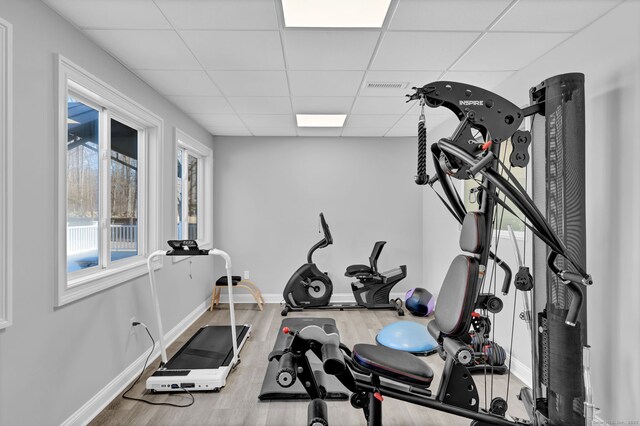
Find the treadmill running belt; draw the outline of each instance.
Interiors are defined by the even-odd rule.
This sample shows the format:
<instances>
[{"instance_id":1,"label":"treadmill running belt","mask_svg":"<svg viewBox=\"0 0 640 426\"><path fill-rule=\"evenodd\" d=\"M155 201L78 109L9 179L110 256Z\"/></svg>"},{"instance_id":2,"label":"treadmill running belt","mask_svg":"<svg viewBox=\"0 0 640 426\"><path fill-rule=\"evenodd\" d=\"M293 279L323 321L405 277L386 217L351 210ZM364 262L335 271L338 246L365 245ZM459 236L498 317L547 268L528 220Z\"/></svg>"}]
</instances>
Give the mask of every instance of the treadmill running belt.
<instances>
[{"instance_id":1,"label":"treadmill running belt","mask_svg":"<svg viewBox=\"0 0 640 426\"><path fill-rule=\"evenodd\" d=\"M196 333L191 338L165 365L164 369L171 370L190 369L216 369L222 366L228 366L233 356L231 326L216 326L210 325L203 327ZM237 341L239 347L248 330L248 326L236 326Z\"/></svg>"},{"instance_id":2,"label":"treadmill running belt","mask_svg":"<svg viewBox=\"0 0 640 426\"><path fill-rule=\"evenodd\" d=\"M268 365L258 399L262 401L269 400L310 399L301 382L298 379L290 388L283 388L278 385L276 381L276 377L279 365L278 361L272 360ZM325 387L327 391L327 400L343 400L348 399L350 392L337 380L335 376L325 374L322 367L322 362L314 355L310 353L309 360L312 368L316 373L316 377ZM328 318L284 318L278 330L276 341L273 350L281 350L285 348L290 344L291 336L284 334L281 330L286 326L293 330L299 330L308 325L317 325L321 327L325 324L330 324L335 326L335 320Z\"/></svg>"}]
</instances>

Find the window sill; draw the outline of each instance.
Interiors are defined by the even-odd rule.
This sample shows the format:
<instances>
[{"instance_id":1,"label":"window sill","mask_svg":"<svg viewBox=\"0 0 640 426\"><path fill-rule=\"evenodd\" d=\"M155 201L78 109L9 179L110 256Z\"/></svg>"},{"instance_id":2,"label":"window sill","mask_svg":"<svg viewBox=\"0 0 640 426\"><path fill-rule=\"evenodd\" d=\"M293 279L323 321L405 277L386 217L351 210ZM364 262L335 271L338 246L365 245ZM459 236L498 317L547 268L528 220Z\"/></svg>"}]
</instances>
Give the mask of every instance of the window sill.
<instances>
[{"instance_id":1,"label":"window sill","mask_svg":"<svg viewBox=\"0 0 640 426\"><path fill-rule=\"evenodd\" d=\"M106 270L99 271L79 277L68 279L66 287L62 292L62 294L58 294L55 306L59 307L128 281L148 274L147 261L143 258L139 258L134 261L128 262L124 265ZM162 267L161 260L154 262L154 269L158 269Z\"/></svg>"}]
</instances>

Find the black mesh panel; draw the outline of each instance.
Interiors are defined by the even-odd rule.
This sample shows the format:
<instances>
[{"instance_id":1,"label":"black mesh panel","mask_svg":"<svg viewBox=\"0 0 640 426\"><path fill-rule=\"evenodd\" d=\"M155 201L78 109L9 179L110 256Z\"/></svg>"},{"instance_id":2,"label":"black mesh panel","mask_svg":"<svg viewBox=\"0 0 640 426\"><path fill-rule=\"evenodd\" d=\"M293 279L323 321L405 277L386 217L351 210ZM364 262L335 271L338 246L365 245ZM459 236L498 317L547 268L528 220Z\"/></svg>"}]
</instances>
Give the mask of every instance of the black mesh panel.
<instances>
[{"instance_id":1,"label":"black mesh panel","mask_svg":"<svg viewBox=\"0 0 640 426\"><path fill-rule=\"evenodd\" d=\"M532 100L536 102L545 101L545 160L544 175L546 190L544 194L534 194L534 201L542 206L553 231L561 238L572 258L581 264L585 265L586 249L585 198L584 75L575 73L554 76L532 90ZM551 425L583 424L582 404L584 396L582 372L582 346L586 344L586 298L584 302L576 328L565 325L564 320L571 301L565 286L546 268L540 267L540 260L536 260L535 278L538 285L546 281L547 285L547 318L541 322L546 335L540 336L541 355L538 368L541 373L541 382L548 386L548 408ZM559 257L556 262L561 269L574 270L563 258ZM536 256L542 253L550 254L548 249L542 250L540 240L534 243Z\"/></svg>"}]
</instances>

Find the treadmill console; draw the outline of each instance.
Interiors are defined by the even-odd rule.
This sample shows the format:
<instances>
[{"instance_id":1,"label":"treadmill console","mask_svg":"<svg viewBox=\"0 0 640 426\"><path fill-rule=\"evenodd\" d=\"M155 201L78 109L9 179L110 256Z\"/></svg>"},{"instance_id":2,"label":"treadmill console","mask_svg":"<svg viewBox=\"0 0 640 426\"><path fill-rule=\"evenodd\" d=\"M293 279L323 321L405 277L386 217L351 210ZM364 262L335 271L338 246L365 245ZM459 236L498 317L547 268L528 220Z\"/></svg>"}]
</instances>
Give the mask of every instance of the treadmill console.
<instances>
[{"instance_id":1,"label":"treadmill console","mask_svg":"<svg viewBox=\"0 0 640 426\"><path fill-rule=\"evenodd\" d=\"M183 256L204 255L208 255L209 250L199 249L197 242L194 240L170 240L166 242L172 249L167 251L166 256Z\"/></svg>"}]
</instances>

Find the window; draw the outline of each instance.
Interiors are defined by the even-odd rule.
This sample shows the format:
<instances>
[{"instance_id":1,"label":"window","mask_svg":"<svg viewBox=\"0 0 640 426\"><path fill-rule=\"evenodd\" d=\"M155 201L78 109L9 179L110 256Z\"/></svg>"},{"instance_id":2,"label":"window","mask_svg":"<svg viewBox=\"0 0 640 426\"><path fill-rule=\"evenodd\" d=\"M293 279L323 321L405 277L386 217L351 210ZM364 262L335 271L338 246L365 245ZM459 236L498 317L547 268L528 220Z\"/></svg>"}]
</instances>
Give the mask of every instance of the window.
<instances>
[{"instance_id":1,"label":"window","mask_svg":"<svg viewBox=\"0 0 640 426\"><path fill-rule=\"evenodd\" d=\"M146 257L157 245L160 206L158 192L162 120L150 112L60 56L58 82L58 182L58 260L57 307L64 304L146 273Z\"/></svg>"},{"instance_id":2,"label":"window","mask_svg":"<svg viewBox=\"0 0 640 426\"><path fill-rule=\"evenodd\" d=\"M176 162L177 166L176 183L176 235L178 239L190 239L197 240L200 246L212 246L212 175L213 157L212 150L201 143L190 137L176 128Z\"/></svg>"},{"instance_id":3,"label":"window","mask_svg":"<svg viewBox=\"0 0 640 426\"><path fill-rule=\"evenodd\" d=\"M10 24L0 18L0 329L10 326L12 322L12 258L11 253L12 249L11 214L12 139L12 78L11 74L12 46L12 28Z\"/></svg>"},{"instance_id":4,"label":"window","mask_svg":"<svg viewBox=\"0 0 640 426\"><path fill-rule=\"evenodd\" d=\"M507 231L508 225L512 226L514 233L517 237L524 237L525 226L523 222L507 210L500 207L497 215L494 219L497 223L496 228L500 224L500 231ZM474 211L478 209L477 199L475 190L479 185L474 179L463 180L463 188L464 204L467 211ZM516 178L521 185L526 189L528 179L527 175L529 168L510 167L510 171ZM512 151L511 139L502 142L505 147L501 147L501 160L508 168L510 165L509 158ZM507 199L506 203L514 212L518 213L519 211L515 206L511 200ZM501 172L503 177L508 178L505 172ZM524 218L523 214L518 216ZM504 199L503 195L499 198ZM510 236L506 235L507 239Z\"/></svg>"}]
</instances>

